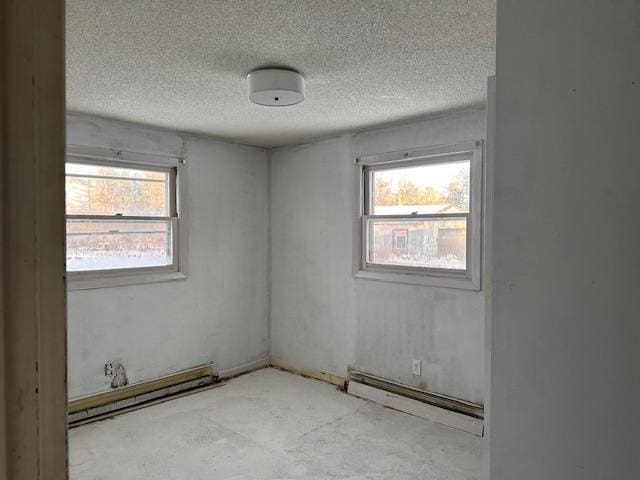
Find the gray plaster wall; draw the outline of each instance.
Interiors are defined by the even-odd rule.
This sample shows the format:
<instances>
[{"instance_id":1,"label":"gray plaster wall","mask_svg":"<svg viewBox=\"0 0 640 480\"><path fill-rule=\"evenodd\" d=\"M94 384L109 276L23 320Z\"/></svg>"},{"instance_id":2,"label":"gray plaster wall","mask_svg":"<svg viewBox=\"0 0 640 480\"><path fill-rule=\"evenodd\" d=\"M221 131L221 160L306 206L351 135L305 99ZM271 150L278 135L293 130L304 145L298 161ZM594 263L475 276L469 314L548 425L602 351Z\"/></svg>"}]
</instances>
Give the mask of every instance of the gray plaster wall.
<instances>
[{"instance_id":1,"label":"gray plaster wall","mask_svg":"<svg viewBox=\"0 0 640 480\"><path fill-rule=\"evenodd\" d=\"M470 110L406 124L337 137L304 145L274 149L271 154L271 353L300 368L317 370L344 376L349 366L393 380L476 402L483 403L484 379L484 326L485 294L478 292L355 279L353 275L354 235L355 181L354 156L480 139L485 137L485 110ZM413 358L422 360L424 370L419 378L411 374Z\"/></svg>"},{"instance_id":2,"label":"gray plaster wall","mask_svg":"<svg viewBox=\"0 0 640 480\"><path fill-rule=\"evenodd\" d=\"M586 480L605 479L634 480L640 478L640 422L636 411L640 398L640 301L638 286L640 218L638 214L640 166L640 1L620 0L613 2L540 0L536 2L498 1L496 139L491 391L490 467L492 480Z\"/></svg>"},{"instance_id":3,"label":"gray plaster wall","mask_svg":"<svg viewBox=\"0 0 640 480\"><path fill-rule=\"evenodd\" d=\"M104 376L103 365L108 360L120 361L126 366L130 382L145 380L211 361L221 369L230 368L269 355L268 297L269 233L268 156L265 150L141 127L135 125L69 114L67 118L67 144L117 148L137 152L184 156L188 163L189 193L189 274L187 280L68 292L68 377L70 398L109 389L109 380Z\"/></svg>"}]
</instances>

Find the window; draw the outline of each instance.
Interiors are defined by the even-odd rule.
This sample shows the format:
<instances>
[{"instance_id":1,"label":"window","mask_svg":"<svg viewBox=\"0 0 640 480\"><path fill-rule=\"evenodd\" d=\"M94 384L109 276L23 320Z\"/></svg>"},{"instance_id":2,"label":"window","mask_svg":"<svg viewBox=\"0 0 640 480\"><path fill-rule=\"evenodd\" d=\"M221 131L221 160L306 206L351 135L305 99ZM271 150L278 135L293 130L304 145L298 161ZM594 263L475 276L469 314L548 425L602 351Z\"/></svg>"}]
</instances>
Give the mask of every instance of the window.
<instances>
[{"instance_id":1,"label":"window","mask_svg":"<svg viewBox=\"0 0 640 480\"><path fill-rule=\"evenodd\" d=\"M112 158L75 154L70 147L66 165L66 260L70 288L92 288L184 278L184 241L181 205L179 198L179 181L184 172L178 159L159 158L131 154L128 161L120 152Z\"/></svg>"},{"instance_id":2,"label":"window","mask_svg":"<svg viewBox=\"0 0 640 480\"><path fill-rule=\"evenodd\" d=\"M408 253L408 229L396 229L398 228L392 230L392 236L393 252L397 254L404 254Z\"/></svg>"},{"instance_id":3,"label":"window","mask_svg":"<svg viewBox=\"0 0 640 480\"><path fill-rule=\"evenodd\" d=\"M422 284L474 289L479 289L481 198L481 161L482 143L478 141L469 144L427 148L413 151L376 155L357 159L361 183L361 249L357 277Z\"/></svg>"}]
</instances>

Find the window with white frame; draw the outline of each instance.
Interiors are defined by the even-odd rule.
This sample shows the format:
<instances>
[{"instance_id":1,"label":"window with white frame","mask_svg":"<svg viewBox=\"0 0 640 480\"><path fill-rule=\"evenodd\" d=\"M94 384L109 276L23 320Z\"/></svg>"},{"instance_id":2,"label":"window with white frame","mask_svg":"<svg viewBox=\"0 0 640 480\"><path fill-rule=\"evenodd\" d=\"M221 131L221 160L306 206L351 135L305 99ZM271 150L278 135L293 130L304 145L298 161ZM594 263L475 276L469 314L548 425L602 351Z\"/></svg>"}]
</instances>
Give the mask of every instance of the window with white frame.
<instances>
[{"instance_id":1,"label":"window with white frame","mask_svg":"<svg viewBox=\"0 0 640 480\"><path fill-rule=\"evenodd\" d=\"M479 289L482 167L481 163L482 143L478 141L457 145L432 147L412 151L368 156L357 159L362 182L361 203L362 238L359 277L473 289Z\"/></svg>"},{"instance_id":2,"label":"window with white frame","mask_svg":"<svg viewBox=\"0 0 640 480\"><path fill-rule=\"evenodd\" d=\"M145 157L141 162L140 155L133 161L122 158L102 158L78 155L68 155L66 166L66 264L71 288L75 282L80 289L84 280L87 288L181 278L181 262L180 247L182 225L178 189L180 161L176 159ZM95 281L106 278L106 282Z\"/></svg>"}]
</instances>

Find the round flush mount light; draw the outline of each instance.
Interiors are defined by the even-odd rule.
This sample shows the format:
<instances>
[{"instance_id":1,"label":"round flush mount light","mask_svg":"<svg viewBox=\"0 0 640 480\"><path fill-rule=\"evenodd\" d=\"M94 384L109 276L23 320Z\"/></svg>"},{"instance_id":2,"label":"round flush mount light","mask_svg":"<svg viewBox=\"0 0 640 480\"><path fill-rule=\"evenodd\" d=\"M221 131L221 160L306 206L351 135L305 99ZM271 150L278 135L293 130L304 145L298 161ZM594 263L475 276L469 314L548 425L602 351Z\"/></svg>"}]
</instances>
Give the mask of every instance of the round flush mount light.
<instances>
[{"instance_id":1,"label":"round flush mount light","mask_svg":"<svg viewBox=\"0 0 640 480\"><path fill-rule=\"evenodd\" d=\"M249 97L252 102L260 105L269 106L287 106L299 103L304 100L304 77L298 73L290 70L269 68L258 70L249 73L247 77L248 81Z\"/></svg>"}]
</instances>

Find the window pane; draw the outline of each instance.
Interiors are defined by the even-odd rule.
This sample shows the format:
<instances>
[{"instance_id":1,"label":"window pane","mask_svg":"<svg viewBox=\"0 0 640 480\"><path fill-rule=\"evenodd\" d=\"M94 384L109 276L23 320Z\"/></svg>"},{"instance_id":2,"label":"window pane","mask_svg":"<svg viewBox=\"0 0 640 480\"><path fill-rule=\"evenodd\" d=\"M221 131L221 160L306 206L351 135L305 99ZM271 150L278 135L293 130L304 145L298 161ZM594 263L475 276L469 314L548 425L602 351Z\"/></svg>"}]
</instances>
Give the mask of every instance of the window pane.
<instances>
[{"instance_id":1,"label":"window pane","mask_svg":"<svg viewBox=\"0 0 640 480\"><path fill-rule=\"evenodd\" d=\"M165 171L161 171L72 163L66 163L66 213L72 215L112 215L121 214L127 216L170 216L168 196L169 192L169 174Z\"/></svg>"},{"instance_id":2,"label":"window pane","mask_svg":"<svg viewBox=\"0 0 640 480\"><path fill-rule=\"evenodd\" d=\"M115 220L111 221L75 220L67 220L66 249L67 271L102 270L124 268L133 268L157 266L166 266L172 264L172 230L170 221L129 221Z\"/></svg>"},{"instance_id":3,"label":"window pane","mask_svg":"<svg viewBox=\"0 0 640 480\"><path fill-rule=\"evenodd\" d=\"M466 217L451 219L424 219L408 220L368 219L368 263L388 265L461 270L466 270Z\"/></svg>"},{"instance_id":4,"label":"window pane","mask_svg":"<svg viewBox=\"0 0 640 480\"><path fill-rule=\"evenodd\" d=\"M470 161L460 161L372 171L371 186L371 215L382 215L410 214L415 212L419 214L448 213L469 213L470 177Z\"/></svg>"}]
</instances>

